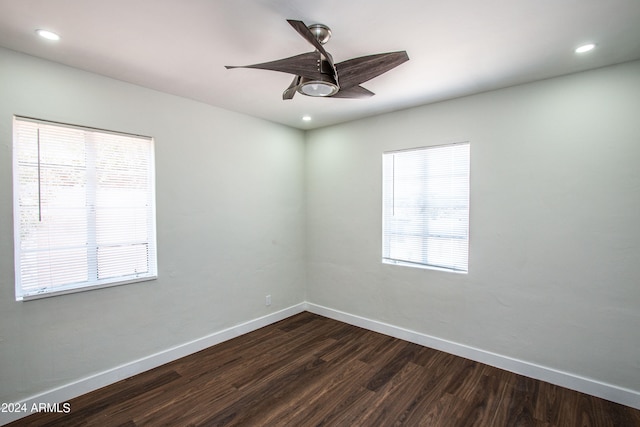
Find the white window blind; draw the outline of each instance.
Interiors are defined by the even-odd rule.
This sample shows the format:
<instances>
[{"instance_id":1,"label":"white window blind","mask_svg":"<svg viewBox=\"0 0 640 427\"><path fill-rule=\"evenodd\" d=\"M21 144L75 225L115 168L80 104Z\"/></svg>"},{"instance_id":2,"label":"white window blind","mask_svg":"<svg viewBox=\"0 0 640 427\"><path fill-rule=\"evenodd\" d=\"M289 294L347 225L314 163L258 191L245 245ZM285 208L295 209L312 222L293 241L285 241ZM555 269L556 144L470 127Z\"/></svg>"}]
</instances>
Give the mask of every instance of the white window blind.
<instances>
[{"instance_id":1,"label":"white window blind","mask_svg":"<svg viewBox=\"0 0 640 427\"><path fill-rule=\"evenodd\" d=\"M16 299L20 300L151 279L157 277L155 225L154 139L18 117L14 117L13 173L14 177L14 222Z\"/></svg>"},{"instance_id":2,"label":"white window blind","mask_svg":"<svg viewBox=\"0 0 640 427\"><path fill-rule=\"evenodd\" d=\"M421 267L433 267L453 271L466 272L468 268L469 192L470 147L468 143L455 144L383 153L383 262Z\"/></svg>"}]
</instances>

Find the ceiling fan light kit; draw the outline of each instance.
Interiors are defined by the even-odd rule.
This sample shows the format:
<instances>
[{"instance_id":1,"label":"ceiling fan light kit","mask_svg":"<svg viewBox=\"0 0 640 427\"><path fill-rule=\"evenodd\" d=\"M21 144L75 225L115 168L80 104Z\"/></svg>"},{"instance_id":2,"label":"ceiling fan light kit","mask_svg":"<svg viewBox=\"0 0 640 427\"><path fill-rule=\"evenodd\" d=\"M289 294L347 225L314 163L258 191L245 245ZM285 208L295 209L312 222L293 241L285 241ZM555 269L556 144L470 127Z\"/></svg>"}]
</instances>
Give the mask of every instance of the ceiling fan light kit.
<instances>
[{"instance_id":1,"label":"ceiling fan light kit","mask_svg":"<svg viewBox=\"0 0 640 427\"><path fill-rule=\"evenodd\" d=\"M265 63L242 66L226 66L227 69L238 68L252 68L284 72L295 76L288 88L283 93L283 100L292 99L296 92L312 97L365 98L372 97L374 93L361 86L361 84L388 71L409 60L406 51L391 52L355 58L334 64L332 56L324 49L323 45L328 42L331 36L330 28L322 24L315 24L308 26L301 21L293 20L287 20L292 27L316 49L315 51Z\"/></svg>"},{"instance_id":2,"label":"ceiling fan light kit","mask_svg":"<svg viewBox=\"0 0 640 427\"><path fill-rule=\"evenodd\" d=\"M301 80L297 87L298 92L304 95L316 97L320 97L331 96L338 92L339 88L335 82L331 81L329 76L323 77L323 80L312 80L305 78L301 78Z\"/></svg>"}]
</instances>

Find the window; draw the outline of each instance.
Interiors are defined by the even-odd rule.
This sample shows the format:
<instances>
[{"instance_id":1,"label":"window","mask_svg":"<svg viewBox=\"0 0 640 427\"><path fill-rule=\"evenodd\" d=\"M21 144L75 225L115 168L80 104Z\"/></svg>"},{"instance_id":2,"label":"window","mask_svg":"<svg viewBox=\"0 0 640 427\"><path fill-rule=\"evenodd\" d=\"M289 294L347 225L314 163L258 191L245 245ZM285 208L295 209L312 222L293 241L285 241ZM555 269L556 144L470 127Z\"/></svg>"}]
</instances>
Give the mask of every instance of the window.
<instances>
[{"instance_id":1,"label":"window","mask_svg":"<svg viewBox=\"0 0 640 427\"><path fill-rule=\"evenodd\" d=\"M154 148L153 139L14 116L13 174L14 178L14 220L16 300L23 300L156 278Z\"/></svg>"},{"instance_id":2,"label":"window","mask_svg":"<svg viewBox=\"0 0 640 427\"><path fill-rule=\"evenodd\" d=\"M470 147L468 143L454 144L383 153L383 262L419 267L430 267L460 272L468 272L469 187L469 159Z\"/></svg>"}]
</instances>

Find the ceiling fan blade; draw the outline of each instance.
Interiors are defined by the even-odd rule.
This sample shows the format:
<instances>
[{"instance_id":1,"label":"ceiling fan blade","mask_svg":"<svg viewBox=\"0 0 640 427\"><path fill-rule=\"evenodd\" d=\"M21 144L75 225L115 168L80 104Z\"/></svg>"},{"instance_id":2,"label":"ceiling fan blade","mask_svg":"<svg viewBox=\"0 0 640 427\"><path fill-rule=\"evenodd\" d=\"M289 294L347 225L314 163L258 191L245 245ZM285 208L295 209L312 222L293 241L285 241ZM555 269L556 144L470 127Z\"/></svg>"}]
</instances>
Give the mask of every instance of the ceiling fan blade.
<instances>
[{"instance_id":1,"label":"ceiling fan blade","mask_svg":"<svg viewBox=\"0 0 640 427\"><path fill-rule=\"evenodd\" d=\"M332 98L367 98L375 95L374 93L361 86L357 85L344 89L340 88L340 90L335 94L330 97Z\"/></svg>"},{"instance_id":2,"label":"ceiling fan blade","mask_svg":"<svg viewBox=\"0 0 640 427\"><path fill-rule=\"evenodd\" d=\"M316 48L326 59L334 70L334 76L335 74L335 69L336 69L331 56L324 48L323 46L312 33L304 22L297 20L287 20L292 27L304 38Z\"/></svg>"},{"instance_id":3,"label":"ceiling fan blade","mask_svg":"<svg viewBox=\"0 0 640 427\"><path fill-rule=\"evenodd\" d=\"M301 77L299 76L295 76L292 82L289 86L283 93L283 100L287 100L293 98L298 88Z\"/></svg>"},{"instance_id":4,"label":"ceiling fan blade","mask_svg":"<svg viewBox=\"0 0 640 427\"><path fill-rule=\"evenodd\" d=\"M305 77L312 79L318 79L322 78L322 75L318 69L319 56L317 52L310 52L291 57L274 61L263 63L244 66L224 66L228 69L239 68L248 68L269 70L282 72Z\"/></svg>"},{"instance_id":5,"label":"ceiling fan blade","mask_svg":"<svg viewBox=\"0 0 640 427\"><path fill-rule=\"evenodd\" d=\"M409 60L406 50L405 51L392 52L372 55L355 58L338 63L336 67L339 79L340 87L346 89L358 85L382 74Z\"/></svg>"}]
</instances>

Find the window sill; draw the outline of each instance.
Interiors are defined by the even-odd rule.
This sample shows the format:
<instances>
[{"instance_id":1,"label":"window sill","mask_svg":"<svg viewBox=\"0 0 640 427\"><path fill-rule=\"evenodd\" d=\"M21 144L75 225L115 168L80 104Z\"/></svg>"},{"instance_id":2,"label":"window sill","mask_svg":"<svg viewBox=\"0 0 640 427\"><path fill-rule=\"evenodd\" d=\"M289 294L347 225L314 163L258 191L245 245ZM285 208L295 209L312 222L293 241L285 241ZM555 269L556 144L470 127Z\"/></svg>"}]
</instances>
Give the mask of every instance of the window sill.
<instances>
[{"instance_id":1,"label":"window sill","mask_svg":"<svg viewBox=\"0 0 640 427\"><path fill-rule=\"evenodd\" d=\"M152 276L142 277L118 282L98 284L85 286L86 285L80 285L64 287L61 287L54 290L37 292L23 295L21 296L16 296L16 301L27 301L58 296L63 295L88 291L124 285L154 280L157 279L157 275Z\"/></svg>"},{"instance_id":2,"label":"window sill","mask_svg":"<svg viewBox=\"0 0 640 427\"><path fill-rule=\"evenodd\" d=\"M468 271L429 265L396 260L388 259L382 259L382 263L384 264L415 268L438 271L454 273L461 274L468 274Z\"/></svg>"}]
</instances>

